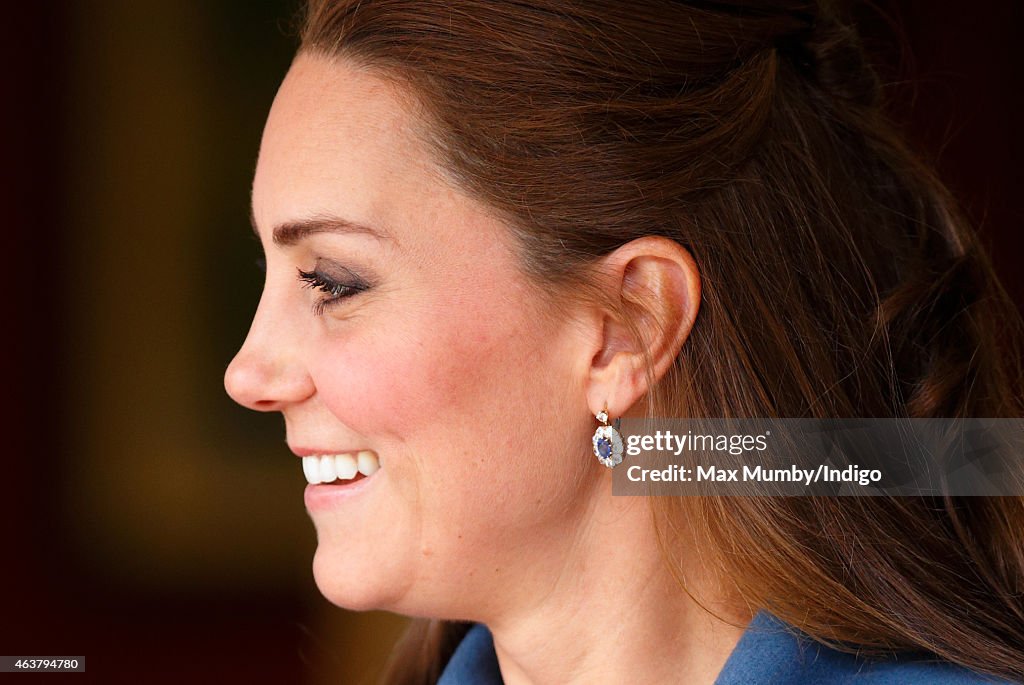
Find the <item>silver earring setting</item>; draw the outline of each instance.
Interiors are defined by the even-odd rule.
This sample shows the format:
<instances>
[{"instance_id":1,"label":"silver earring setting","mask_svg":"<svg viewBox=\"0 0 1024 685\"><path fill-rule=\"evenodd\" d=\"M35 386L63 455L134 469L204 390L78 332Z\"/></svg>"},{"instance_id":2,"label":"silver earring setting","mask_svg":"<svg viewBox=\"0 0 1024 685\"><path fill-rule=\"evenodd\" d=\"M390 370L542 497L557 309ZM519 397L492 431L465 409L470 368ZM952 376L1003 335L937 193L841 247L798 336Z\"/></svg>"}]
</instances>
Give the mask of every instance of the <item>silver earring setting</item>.
<instances>
[{"instance_id":1,"label":"silver earring setting","mask_svg":"<svg viewBox=\"0 0 1024 685\"><path fill-rule=\"evenodd\" d=\"M599 462L608 468L612 468L622 462L623 448L623 442L618 430L622 419L616 419L613 425L608 425L608 414L606 408L595 415L596 419L603 424L596 429L593 438L593 451Z\"/></svg>"}]
</instances>

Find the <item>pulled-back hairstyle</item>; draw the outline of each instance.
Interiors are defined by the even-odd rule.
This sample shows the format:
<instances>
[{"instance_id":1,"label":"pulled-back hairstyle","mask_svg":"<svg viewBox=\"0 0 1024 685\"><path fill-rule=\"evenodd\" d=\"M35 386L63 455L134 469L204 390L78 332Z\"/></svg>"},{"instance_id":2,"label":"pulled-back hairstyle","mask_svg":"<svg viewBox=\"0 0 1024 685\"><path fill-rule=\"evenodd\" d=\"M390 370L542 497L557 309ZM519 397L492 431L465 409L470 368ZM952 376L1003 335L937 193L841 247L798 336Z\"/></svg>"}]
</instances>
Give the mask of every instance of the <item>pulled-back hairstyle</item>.
<instances>
[{"instance_id":1,"label":"pulled-back hairstyle","mask_svg":"<svg viewBox=\"0 0 1024 685\"><path fill-rule=\"evenodd\" d=\"M674 365L650 392L651 414L672 417L1020 417L1024 412L1019 315L949 192L904 144L883 115L878 78L866 63L855 32L835 6L796 0L516 0L311 0L304 16L300 52L350 60L401 84L420 107L427 141L451 179L502 217L515 237L524 271L554 297L593 292L588 265L636 237L660 234L692 252L703 283L699 316ZM869 654L902 650L925 651L976 670L1015 679L1024 679L1024 497L650 498L666 560L677 570L674 537L684 521L715 542L716 562L752 608L766 609L824 643ZM459 622L417 620L395 650L387 683L433 683L467 626ZM608 303L627 318L630 303Z\"/></svg>"}]
</instances>

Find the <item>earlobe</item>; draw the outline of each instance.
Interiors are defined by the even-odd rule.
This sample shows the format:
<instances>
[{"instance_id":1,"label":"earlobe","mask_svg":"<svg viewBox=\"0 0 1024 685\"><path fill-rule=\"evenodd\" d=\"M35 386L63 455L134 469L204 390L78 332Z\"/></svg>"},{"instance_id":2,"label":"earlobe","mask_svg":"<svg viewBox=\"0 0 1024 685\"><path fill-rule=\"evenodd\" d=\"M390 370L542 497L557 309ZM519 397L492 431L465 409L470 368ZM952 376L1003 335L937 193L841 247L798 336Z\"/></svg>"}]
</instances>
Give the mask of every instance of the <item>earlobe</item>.
<instances>
[{"instance_id":1,"label":"earlobe","mask_svg":"<svg viewBox=\"0 0 1024 685\"><path fill-rule=\"evenodd\" d=\"M677 243L666 238L652 236L638 239L624 245L606 258L607 288L612 289L621 305L618 310L604 312L601 344L591 363L588 402L596 413L607 403L612 415L622 415L650 390L650 384L658 382L673 364L696 320L700 297L700 281L696 263L691 254Z\"/></svg>"}]
</instances>

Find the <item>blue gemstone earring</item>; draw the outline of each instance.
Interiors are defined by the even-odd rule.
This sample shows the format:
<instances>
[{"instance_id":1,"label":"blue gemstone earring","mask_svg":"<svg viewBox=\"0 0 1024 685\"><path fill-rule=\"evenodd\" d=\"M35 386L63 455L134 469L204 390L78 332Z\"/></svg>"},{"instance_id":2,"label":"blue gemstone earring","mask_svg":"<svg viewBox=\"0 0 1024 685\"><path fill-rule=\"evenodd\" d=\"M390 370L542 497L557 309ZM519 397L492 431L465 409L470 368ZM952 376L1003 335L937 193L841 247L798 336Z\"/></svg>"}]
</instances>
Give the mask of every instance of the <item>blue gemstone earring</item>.
<instances>
[{"instance_id":1,"label":"blue gemstone earring","mask_svg":"<svg viewBox=\"0 0 1024 685\"><path fill-rule=\"evenodd\" d=\"M593 438L593 451L599 462L607 467L612 468L622 462L623 444L621 436L617 430L621 423L621 419L615 419L614 426L608 425L608 414L606 408L595 415L597 420L604 424L596 429Z\"/></svg>"}]
</instances>

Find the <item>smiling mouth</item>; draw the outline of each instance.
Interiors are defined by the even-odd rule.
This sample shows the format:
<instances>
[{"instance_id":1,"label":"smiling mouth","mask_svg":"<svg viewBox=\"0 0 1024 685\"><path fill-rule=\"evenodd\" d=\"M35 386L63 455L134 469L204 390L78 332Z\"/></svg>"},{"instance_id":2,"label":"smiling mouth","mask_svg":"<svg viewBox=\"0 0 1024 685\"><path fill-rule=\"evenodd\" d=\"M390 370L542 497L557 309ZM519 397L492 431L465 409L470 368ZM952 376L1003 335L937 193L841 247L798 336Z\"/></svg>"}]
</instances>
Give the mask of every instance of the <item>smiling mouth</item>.
<instances>
[{"instance_id":1,"label":"smiling mouth","mask_svg":"<svg viewBox=\"0 0 1024 685\"><path fill-rule=\"evenodd\" d=\"M345 484L357 481L372 475L380 468L378 456L372 451L365 450L354 453L331 454L302 457L302 468L308 483L313 485L324 484Z\"/></svg>"}]
</instances>

